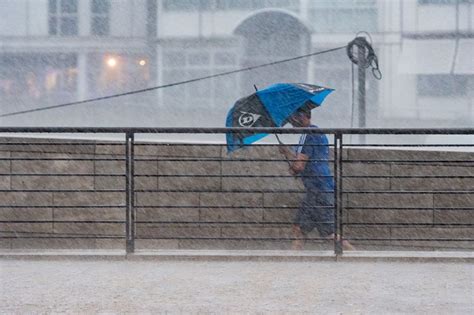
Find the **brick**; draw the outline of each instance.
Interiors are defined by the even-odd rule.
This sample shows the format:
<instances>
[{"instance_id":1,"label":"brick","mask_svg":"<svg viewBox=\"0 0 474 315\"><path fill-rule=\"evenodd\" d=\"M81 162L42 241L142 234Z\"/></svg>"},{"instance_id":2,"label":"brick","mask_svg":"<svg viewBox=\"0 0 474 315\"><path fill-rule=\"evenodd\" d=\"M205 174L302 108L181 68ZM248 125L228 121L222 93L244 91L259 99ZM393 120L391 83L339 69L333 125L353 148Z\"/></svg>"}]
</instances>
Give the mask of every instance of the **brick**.
<instances>
[{"instance_id":1,"label":"brick","mask_svg":"<svg viewBox=\"0 0 474 315\"><path fill-rule=\"evenodd\" d=\"M125 174L126 167L125 161L105 161L101 160L103 161L95 161L95 174ZM111 159L112 157L107 157L107 159ZM118 157L113 157L113 158L117 158Z\"/></svg>"},{"instance_id":2,"label":"brick","mask_svg":"<svg viewBox=\"0 0 474 315\"><path fill-rule=\"evenodd\" d=\"M173 157L220 157L221 151L221 147L217 145L206 146L200 145L192 145L170 144L161 144L156 146L156 156Z\"/></svg>"},{"instance_id":3,"label":"brick","mask_svg":"<svg viewBox=\"0 0 474 315\"><path fill-rule=\"evenodd\" d=\"M134 151L135 149L135 155L140 156L154 156L156 157L158 155L158 151L161 145L156 143L144 142L135 142L135 146Z\"/></svg>"},{"instance_id":4,"label":"brick","mask_svg":"<svg viewBox=\"0 0 474 315\"><path fill-rule=\"evenodd\" d=\"M125 208L54 208L54 220L63 221L82 221L105 220L120 220L125 222Z\"/></svg>"},{"instance_id":5,"label":"brick","mask_svg":"<svg viewBox=\"0 0 474 315\"><path fill-rule=\"evenodd\" d=\"M434 205L436 208L441 207L474 207L474 194L470 193L472 194L435 194L434 197Z\"/></svg>"},{"instance_id":6,"label":"brick","mask_svg":"<svg viewBox=\"0 0 474 315\"><path fill-rule=\"evenodd\" d=\"M157 240L151 239L144 239L140 240L136 240L135 243L135 248L138 250L144 250L163 249L178 249L179 247L179 242L178 240L158 239Z\"/></svg>"},{"instance_id":7,"label":"brick","mask_svg":"<svg viewBox=\"0 0 474 315\"><path fill-rule=\"evenodd\" d=\"M7 190L11 188L11 177L9 176L0 176L0 189L3 190Z\"/></svg>"},{"instance_id":8,"label":"brick","mask_svg":"<svg viewBox=\"0 0 474 315\"><path fill-rule=\"evenodd\" d=\"M11 239L11 245L12 249L91 249L95 248L95 239L69 239L47 238L43 238L41 239Z\"/></svg>"},{"instance_id":9,"label":"brick","mask_svg":"<svg viewBox=\"0 0 474 315\"><path fill-rule=\"evenodd\" d=\"M52 213L52 209L48 208L0 208L0 220L22 220L26 221L37 220L52 220L53 216Z\"/></svg>"},{"instance_id":10,"label":"brick","mask_svg":"<svg viewBox=\"0 0 474 315\"><path fill-rule=\"evenodd\" d=\"M110 189L125 189L125 179L126 181L125 176L100 176L100 175L94 177L94 188L99 190Z\"/></svg>"},{"instance_id":11,"label":"brick","mask_svg":"<svg viewBox=\"0 0 474 315\"><path fill-rule=\"evenodd\" d=\"M292 208L270 209L265 209L264 212L264 219L262 220L269 222L283 222L292 223L298 210L298 208L294 207L296 208Z\"/></svg>"},{"instance_id":12,"label":"brick","mask_svg":"<svg viewBox=\"0 0 474 315\"><path fill-rule=\"evenodd\" d=\"M394 194L386 193L375 193L359 194L355 193L348 196L348 206L353 207L423 207L433 207L433 194L421 194L399 193Z\"/></svg>"},{"instance_id":13,"label":"brick","mask_svg":"<svg viewBox=\"0 0 474 315\"><path fill-rule=\"evenodd\" d=\"M357 162L353 162L347 161L349 162L343 162L343 176L390 176L390 164L370 164Z\"/></svg>"},{"instance_id":14,"label":"brick","mask_svg":"<svg viewBox=\"0 0 474 315\"><path fill-rule=\"evenodd\" d=\"M71 207L78 206L116 206L125 205L125 193L121 192L54 192L54 205Z\"/></svg>"},{"instance_id":15,"label":"brick","mask_svg":"<svg viewBox=\"0 0 474 315\"><path fill-rule=\"evenodd\" d=\"M89 237L96 236L125 236L125 224L119 223L54 223L54 234L63 234L75 236L85 236Z\"/></svg>"},{"instance_id":16,"label":"brick","mask_svg":"<svg viewBox=\"0 0 474 315\"><path fill-rule=\"evenodd\" d=\"M400 227L396 228L392 228L392 238L397 239L449 239L447 238L460 239L465 238L472 239L474 235L474 228L470 227L471 228L459 227L460 228L452 227Z\"/></svg>"},{"instance_id":17,"label":"brick","mask_svg":"<svg viewBox=\"0 0 474 315\"><path fill-rule=\"evenodd\" d=\"M0 223L0 231L5 232L9 232L8 235L13 236L24 236L29 233L49 233L53 231L53 224L48 222L46 223Z\"/></svg>"},{"instance_id":18,"label":"brick","mask_svg":"<svg viewBox=\"0 0 474 315\"><path fill-rule=\"evenodd\" d=\"M10 172L11 165L11 161L7 160L0 160L0 173L5 174L9 174ZM0 152L0 158L3 159L7 159L11 157L11 153L9 152Z\"/></svg>"},{"instance_id":19,"label":"brick","mask_svg":"<svg viewBox=\"0 0 474 315\"><path fill-rule=\"evenodd\" d=\"M288 167L288 163L285 161L235 161L224 160L222 163L222 174L225 175L289 175Z\"/></svg>"},{"instance_id":20,"label":"brick","mask_svg":"<svg viewBox=\"0 0 474 315\"><path fill-rule=\"evenodd\" d=\"M374 160L399 160L403 161L416 160L428 160L432 161L443 160L467 160L472 159L473 154L471 153L452 152L434 151L410 150L398 150L356 149L350 149L349 152L349 159Z\"/></svg>"},{"instance_id":21,"label":"brick","mask_svg":"<svg viewBox=\"0 0 474 315\"><path fill-rule=\"evenodd\" d=\"M57 160L16 160L11 162L12 173L31 174L94 174L94 161ZM62 159L76 158L74 157L75 156L54 154L56 155L40 155L39 158ZM25 154L13 153L13 157L26 157L30 158L35 157L30 154Z\"/></svg>"},{"instance_id":22,"label":"brick","mask_svg":"<svg viewBox=\"0 0 474 315\"><path fill-rule=\"evenodd\" d=\"M286 241L280 240L276 241L266 240L265 241L259 240L225 240L221 239L209 240L201 240L179 240L179 249L213 249L236 250L286 250L291 248L291 241Z\"/></svg>"},{"instance_id":23,"label":"brick","mask_svg":"<svg viewBox=\"0 0 474 315\"><path fill-rule=\"evenodd\" d=\"M223 193L218 192L214 193L200 193L200 205L203 207L228 207L232 206L247 207L258 207L262 206L262 194L258 193L229 193L227 192Z\"/></svg>"},{"instance_id":24,"label":"brick","mask_svg":"<svg viewBox=\"0 0 474 315\"><path fill-rule=\"evenodd\" d=\"M125 239L95 239L95 244L94 248L97 249L108 249L125 250L125 248L126 244Z\"/></svg>"},{"instance_id":25,"label":"brick","mask_svg":"<svg viewBox=\"0 0 474 315\"><path fill-rule=\"evenodd\" d=\"M138 192L137 195L136 206L161 206L165 207L178 206L199 206L199 193L174 192Z\"/></svg>"},{"instance_id":26,"label":"brick","mask_svg":"<svg viewBox=\"0 0 474 315\"><path fill-rule=\"evenodd\" d=\"M349 226L345 225L343 229L343 234L344 238L349 239L365 238L372 239L390 239L391 235L390 234L390 227L372 225L370 226Z\"/></svg>"},{"instance_id":27,"label":"brick","mask_svg":"<svg viewBox=\"0 0 474 315\"><path fill-rule=\"evenodd\" d=\"M391 247L396 247L402 250L406 250L407 248L411 250L466 250L470 250L474 249L474 245L472 241L410 241L390 241Z\"/></svg>"},{"instance_id":28,"label":"brick","mask_svg":"<svg viewBox=\"0 0 474 315\"><path fill-rule=\"evenodd\" d=\"M139 224L136 231L138 237L168 238L220 238L220 228L213 226L206 226L200 225L199 227L186 225L172 224Z\"/></svg>"},{"instance_id":29,"label":"brick","mask_svg":"<svg viewBox=\"0 0 474 315\"><path fill-rule=\"evenodd\" d=\"M392 190L414 190L445 191L470 190L474 190L474 178L392 178L391 180Z\"/></svg>"},{"instance_id":30,"label":"brick","mask_svg":"<svg viewBox=\"0 0 474 315\"><path fill-rule=\"evenodd\" d=\"M134 173L137 175L157 175L158 173L158 165L157 161L135 161L134 164Z\"/></svg>"},{"instance_id":31,"label":"brick","mask_svg":"<svg viewBox=\"0 0 474 315\"><path fill-rule=\"evenodd\" d=\"M241 226L237 227L222 227L222 237L225 238L261 238L292 238L292 233L290 228L275 227L259 226L253 226L249 227L245 226Z\"/></svg>"},{"instance_id":32,"label":"brick","mask_svg":"<svg viewBox=\"0 0 474 315\"><path fill-rule=\"evenodd\" d=\"M98 155L116 155L124 157L125 155L126 149L125 144L125 140L122 142L111 142L109 145L107 142L101 141L100 144L96 144L95 149L95 154Z\"/></svg>"},{"instance_id":33,"label":"brick","mask_svg":"<svg viewBox=\"0 0 474 315\"><path fill-rule=\"evenodd\" d=\"M390 180L385 178L343 178L343 191L355 191L388 190L390 189Z\"/></svg>"},{"instance_id":34,"label":"brick","mask_svg":"<svg viewBox=\"0 0 474 315\"><path fill-rule=\"evenodd\" d=\"M0 237L0 249L11 249L11 240L9 239L1 239Z\"/></svg>"},{"instance_id":35,"label":"brick","mask_svg":"<svg viewBox=\"0 0 474 315\"><path fill-rule=\"evenodd\" d=\"M216 161L161 161L161 159L158 163L158 173L161 175L220 175L220 162Z\"/></svg>"},{"instance_id":36,"label":"brick","mask_svg":"<svg viewBox=\"0 0 474 315\"><path fill-rule=\"evenodd\" d=\"M227 148L223 147L222 157L229 159L284 159L283 155L278 150L279 145L251 145L253 146L246 147L233 152L229 156L227 153Z\"/></svg>"},{"instance_id":37,"label":"brick","mask_svg":"<svg viewBox=\"0 0 474 315\"><path fill-rule=\"evenodd\" d=\"M264 193L264 207L299 207L301 203L304 193Z\"/></svg>"},{"instance_id":38,"label":"brick","mask_svg":"<svg viewBox=\"0 0 474 315\"><path fill-rule=\"evenodd\" d=\"M52 139L44 138L46 139L30 138L11 138L6 141L10 144L7 147L9 151L16 152L32 152L45 153L50 152L55 153L78 154L94 154L95 146L94 141L66 139L68 140L60 139Z\"/></svg>"},{"instance_id":39,"label":"brick","mask_svg":"<svg viewBox=\"0 0 474 315\"><path fill-rule=\"evenodd\" d=\"M230 177L228 178L222 178L222 185L223 189L232 190L262 190L260 189L274 190L303 189L302 181L293 177L278 177L270 178L254 177L250 178L240 177Z\"/></svg>"},{"instance_id":40,"label":"brick","mask_svg":"<svg viewBox=\"0 0 474 315\"><path fill-rule=\"evenodd\" d=\"M261 208L202 208L200 212L200 221L219 222L261 222L263 217L263 209Z\"/></svg>"},{"instance_id":41,"label":"brick","mask_svg":"<svg viewBox=\"0 0 474 315\"><path fill-rule=\"evenodd\" d=\"M91 176L13 176L11 179L11 189L22 190L33 190L37 189L52 190L75 190L94 189L94 178Z\"/></svg>"},{"instance_id":42,"label":"brick","mask_svg":"<svg viewBox=\"0 0 474 315\"><path fill-rule=\"evenodd\" d=\"M379 209L375 210L351 209L345 211L348 217L346 222L349 223L418 223L433 223L433 210L391 210Z\"/></svg>"},{"instance_id":43,"label":"brick","mask_svg":"<svg viewBox=\"0 0 474 315\"><path fill-rule=\"evenodd\" d=\"M135 176L134 179L135 190L155 190L159 188L158 183L158 177L145 177Z\"/></svg>"},{"instance_id":44,"label":"brick","mask_svg":"<svg viewBox=\"0 0 474 315\"><path fill-rule=\"evenodd\" d=\"M53 198L52 197L52 193L46 192L0 192L0 205L5 206L13 205L18 206L45 206L52 205Z\"/></svg>"},{"instance_id":45,"label":"brick","mask_svg":"<svg viewBox=\"0 0 474 315\"><path fill-rule=\"evenodd\" d=\"M210 190L221 190L221 181L220 177L158 177L158 187L161 189L168 189L175 190L173 189L188 190L197 190L201 191Z\"/></svg>"},{"instance_id":46,"label":"brick","mask_svg":"<svg viewBox=\"0 0 474 315\"><path fill-rule=\"evenodd\" d=\"M442 223L447 224L451 223L466 224L474 224L474 210L434 210L434 223Z\"/></svg>"},{"instance_id":47,"label":"brick","mask_svg":"<svg viewBox=\"0 0 474 315\"><path fill-rule=\"evenodd\" d=\"M431 175L442 176L474 176L474 167L460 166L451 165L453 166L434 165L399 165L394 164L392 167L392 175L399 176L427 176Z\"/></svg>"},{"instance_id":48,"label":"brick","mask_svg":"<svg viewBox=\"0 0 474 315\"><path fill-rule=\"evenodd\" d=\"M139 221L147 221L145 220L156 221L199 221L199 208L136 208L136 220Z\"/></svg>"}]
</instances>

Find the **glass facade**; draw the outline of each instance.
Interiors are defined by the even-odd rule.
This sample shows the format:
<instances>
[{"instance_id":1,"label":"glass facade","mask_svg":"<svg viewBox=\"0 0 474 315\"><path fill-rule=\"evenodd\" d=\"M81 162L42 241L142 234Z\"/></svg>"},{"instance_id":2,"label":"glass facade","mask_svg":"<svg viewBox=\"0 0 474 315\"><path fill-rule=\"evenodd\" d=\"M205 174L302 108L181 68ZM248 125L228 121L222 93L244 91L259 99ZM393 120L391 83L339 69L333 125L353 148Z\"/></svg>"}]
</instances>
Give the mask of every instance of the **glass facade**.
<instances>
[{"instance_id":1,"label":"glass facade","mask_svg":"<svg viewBox=\"0 0 474 315\"><path fill-rule=\"evenodd\" d=\"M49 0L49 4L48 8L49 18L48 23L49 35L73 36L78 34L78 0Z\"/></svg>"},{"instance_id":2,"label":"glass facade","mask_svg":"<svg viewBox=\"0 0 474 315\"><path fill-rule=\"evenodd\" d=\"M92 20L91 21L91 34L100 36L104 36L109 35L110 29L109 23L110 7L110 0L92 0L91 5Z\"/></svg>"},{"instance_id":3,"label":"glass facade","mask_svg":"<svg viewBox=\"0 0 474 315\"><path fill-rule=\"evenodd\" d=\"M474 2L474 0L418 0L418 4L423 5L428 5L432 4L439 5L454 5L458 3L461 4L473 4Z\"/></svg>"},{"instance_id":4,"label":"glass facade","mask_svg":"<svg viewBox=\"0 0 474 315\"><path fill-rule=\"evenodd\" d=\"M164 84L168 84L234 70L238 65L239 60L236 51L230 49L210 47L201 47L196 49L174 49L168 48L164 50L162 58L163 70L162 75ZM170 106L178 108L200 108L225 107L238 96L238 74L218 78L199 81L163 90L163 102L166 106Z\"/></svg>"},{"instance_id":5,"label":"glass facade","mask_svg":"<svg viewBox=\"0 0 474 315\"><path fill-rule=\"evenodd\" d=\"M299 5L299 0L228 0L163 0L163 9L171 11L184 11L207 10L253 10L272 7L284 8L293 10L297 10Z\"/></svg>"},{"instance_id":6,"label":"glass facade","mask_svg":"<svg viewBox=\"0 0 474 315\"><path fill-rule=\"evenodd\" d=\"M321 1L310 1L309 4L308 20L316 33L321 32L353 32L364 31L373 32L378 30L377 19L377 8L375 0L323 0Z\"/></svg>"},{"instance_id":7,"label":"glass facade","mask_svg":"<svg viewBox=\"0 0 474 315\"><path fill-rule=\"evenodd\" d=\"M0 98L4 104L15 103L24 106L41 102L64 102L74 100L76 96L78 71L77 66L77 58L76 54L49 53L50 54L32 53L0 54Z\"/></svg>"},{"instance_id":8,"label":"glass facade","mask_svg":"<svg viewBox=\"0 0 474 315\"><path fill-rule=\"evenodd\" d=\"M470 75L439 74L435 74L431 75L417 75L417 92L418 96L429 97L464 97L468 95L470 86L474 83L474 76Z\"/></svg>"}]
</instances>

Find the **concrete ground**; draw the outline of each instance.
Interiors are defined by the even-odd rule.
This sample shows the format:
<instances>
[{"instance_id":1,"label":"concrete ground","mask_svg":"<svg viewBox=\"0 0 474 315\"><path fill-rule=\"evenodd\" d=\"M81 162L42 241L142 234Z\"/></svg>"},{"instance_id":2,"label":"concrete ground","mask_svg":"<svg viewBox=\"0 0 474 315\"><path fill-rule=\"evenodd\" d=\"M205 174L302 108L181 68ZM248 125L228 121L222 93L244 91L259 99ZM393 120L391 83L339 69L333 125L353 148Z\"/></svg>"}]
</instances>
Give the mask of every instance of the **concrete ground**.
<instances>
[{"instance_id":1,"label":"concrete ground","mask_svg":"<svg viewBox=\"0 0 474 315\"><path fill-rule=\"evenodd\" d=\"M446 262L324 261L198 261L101 259L78 260L46 259L0 259L0 314L75 313L123 314L127 313L172 314L178 313L221 314L245 313L274 314L282 313L301 314L307 313L336 314L398 314L402 313L435 314L474 314L474 264L470 262Z\"/></svg>"}]
</instances>

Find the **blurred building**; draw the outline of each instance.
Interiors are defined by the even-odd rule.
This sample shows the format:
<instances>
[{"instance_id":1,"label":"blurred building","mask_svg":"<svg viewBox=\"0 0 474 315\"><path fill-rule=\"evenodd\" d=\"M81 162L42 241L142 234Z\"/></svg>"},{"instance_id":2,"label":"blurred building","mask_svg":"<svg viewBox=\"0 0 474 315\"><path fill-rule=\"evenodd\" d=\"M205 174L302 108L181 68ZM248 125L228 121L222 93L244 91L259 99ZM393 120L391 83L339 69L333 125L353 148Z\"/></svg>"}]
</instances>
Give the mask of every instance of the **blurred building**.
<instances>
[{"instance_id":1,"label":"blurred building","mask_svg":"<svg viewBox=\"0 0 474 315\"><path fill-rule=\"evenodd\" d=\"M380 82L367 75L368 127L430 126L439 127L471 126L474 119L473 88L473 30L474 0L231 0L0 0L0 92L1 112L5 113L161 85L269 62L345 45L361 30L371 34L384 77ZM337 89L327 106L318 109L318 124L327 127L356 127L357 104L352 104L352 66L343 49L332 53L260 69L83 106L4 118L3 125L29 125L204 126L222 126L223 117L236 98L275 82L302 81L325 85Z\"/></svg>"}]
</instances>

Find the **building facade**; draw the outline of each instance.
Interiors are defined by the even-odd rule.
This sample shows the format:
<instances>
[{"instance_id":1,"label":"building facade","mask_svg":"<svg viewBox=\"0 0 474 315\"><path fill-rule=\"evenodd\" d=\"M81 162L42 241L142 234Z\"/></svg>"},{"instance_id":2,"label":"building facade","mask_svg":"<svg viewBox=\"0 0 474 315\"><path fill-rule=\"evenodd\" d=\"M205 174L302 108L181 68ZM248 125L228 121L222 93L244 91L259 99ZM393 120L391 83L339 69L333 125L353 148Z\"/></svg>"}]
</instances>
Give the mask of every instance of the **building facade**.
<instances>
[{"instance_id":1,"label":"building facade","mask_svg":"<svg viewBox=\"0 0 474 315\"><path fill-rule=\"evenodd\" d=\"M471 126L474 121L474 105L473 101L474 71L472 64L474 0L237 0L0 0L0 91L1 113L7 113L147 88L257 65L345 45L360 31L370 32L383 75L381 82L376 80L368 73L366 86L368 119L367 127L448 127ZM335 88L336 92L318 112L317 124L326 127L357 127L357 104L353 102L353 66L342 49L335 52L255 70L124 97L64 108L2 118L2 125L153 126L222 126L226 112L236 99L253 91L255 86L262 87L275 82L310 82Z\"/></svg>"}]
</instances>

